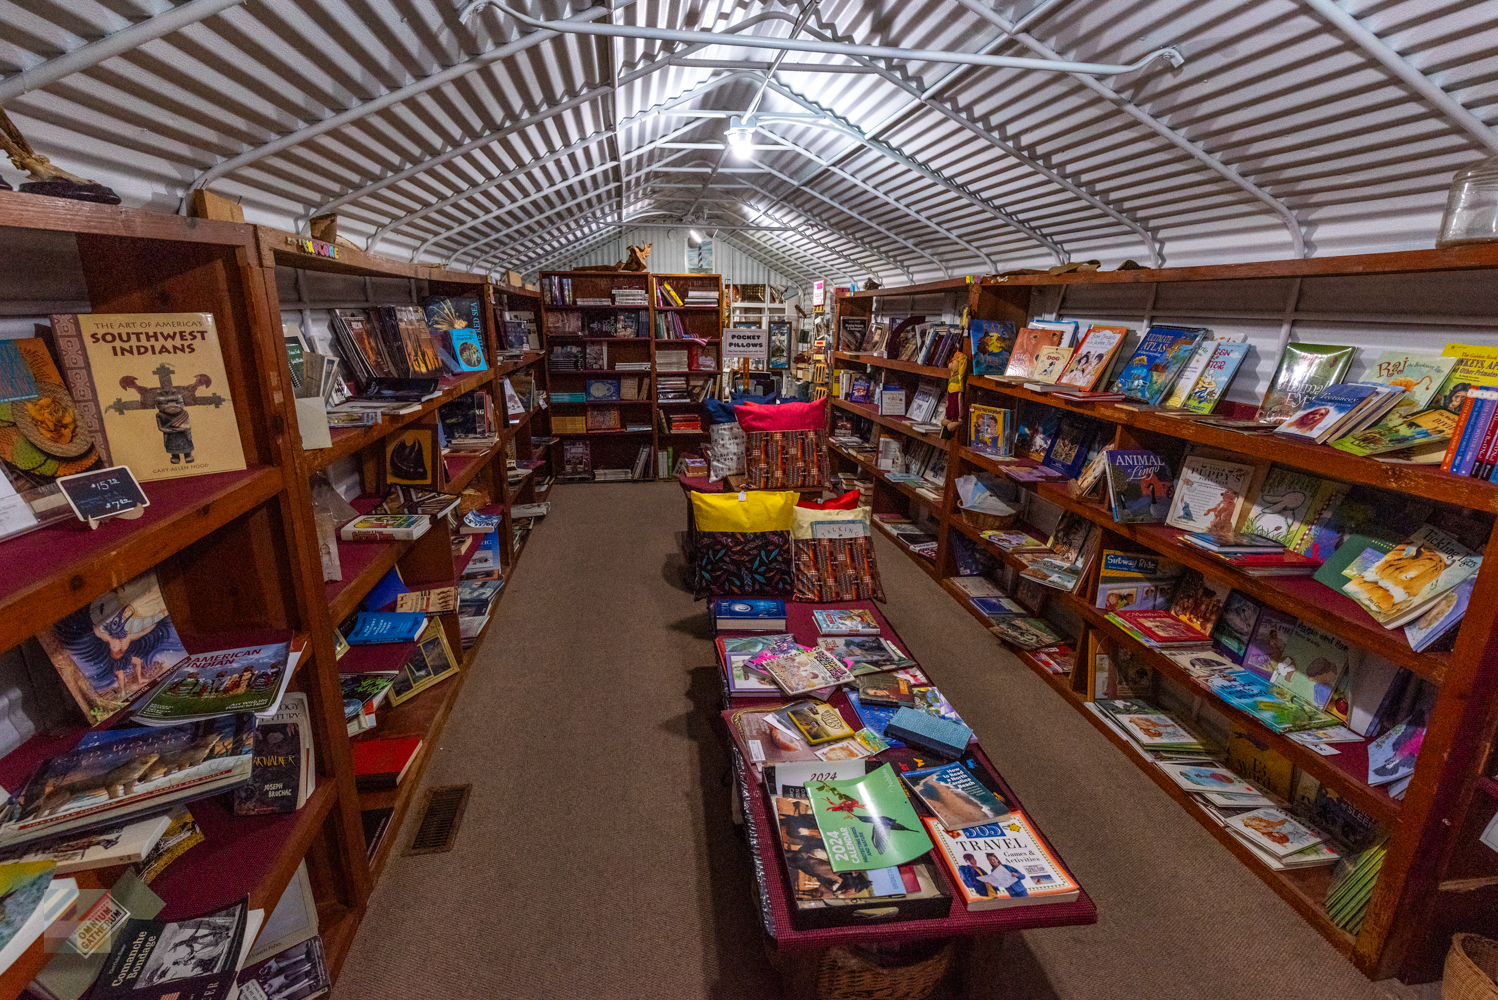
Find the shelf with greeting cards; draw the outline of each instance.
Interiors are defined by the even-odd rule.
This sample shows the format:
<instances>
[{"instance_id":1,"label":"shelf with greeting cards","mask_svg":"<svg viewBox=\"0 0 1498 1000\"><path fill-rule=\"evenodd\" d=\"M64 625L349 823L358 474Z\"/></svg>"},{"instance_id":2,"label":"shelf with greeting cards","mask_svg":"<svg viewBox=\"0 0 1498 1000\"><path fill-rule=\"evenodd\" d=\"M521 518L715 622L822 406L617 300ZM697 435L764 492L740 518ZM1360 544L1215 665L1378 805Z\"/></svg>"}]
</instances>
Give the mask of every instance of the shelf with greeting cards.
<instances>
[{"instance_id":1,"label":"shelf with greeting cards","mask_svg":"<svg viewBox=\"0 0 1498 1000\"><path fill-rule=\"evenodd\" d=\"M0 229L34 266L11 277L31 294L64 284L71 294L39 295L35 319L46 335L6 342L12 393L0 414L0 461L22 494L5 508L6 530L42 525L0 541L8 571L0 599L7 662L55 665L61 699L55 719L33 719L38 734L0 756L0 771L20 806L0 834L10 849L46 851L56 840L35 824L41 808L64 840L84 840L102 824L152 830L151 843L161 843L166 823L155 819L195 781L201 791L223 791L251 776L253 727L224 707L206 723L160 727L102 742L94 727L129 726L166 675L188 654L265 644L276 699L289 690L305 697L301 737L317 748L316 776L306 772L304 805L287 814L235 815L233 791L192 801L189 808L201 839L150 883L171 920L229 906L248 895L251 908L272 909L305 860L331 966L341 963L368 894L365 864L351 852L344 824L358 814L346 754L339 754L342 709L330 647L325 659L315 647L318 562L297 465L290 369L279 326L269 321L253 227L0 191ZM129 469L148 505L139 518L105 517L92 526L73 514L55 481L72 474L112 491L120 482L119 465ZM83 889L109 888L131 867L104 837L98 855L52 881L58 890L71 878ZM38 939L0 974L0 997L15 997L53 958ZM107 771L132 775L104 801L94 800ZM68 768L70 785L39 796L52 768ZM213 746L190 762L183 748L212 731ZM72 315L49 315L60 301L69 301Z\"/></svg>"},{"instance_id":2,"label":"shelf with greeting cards","mask_svg":"<svg viewBox=\"0 0 1498 1000\"><path fill-rule=\"evenodd\" d=\"M1491 666L1498 643L1492 619L1463 613L1498 597L1498 573L1479 558L1492 538L1498 493L1489 477L1496 402L1486 400L1498 355L1462 312L1498 260L1491 247L1057 278L1022 274L983 282L974 298L1001 302L1015 326L987 345L1026 357L1019 374L976 357L968 392L969 415L983 425L981 438L953 451L957 472L978 471L1016 481L1053 510L1094 527L1111 546L1202 580L1220 617L1210 630L1218 658L1250 660L1259 629L1269 686L1326 706L1355 737L1308 750L1288 731L1260 741L1389 832L1385 847L1358 856L1381 871L1349 897L1346 887L1315 901L1308 918L1371 975L1420 980L1436 975L1452 930L1476 930L1474 902L1446 890L1455 844L1491 747L1498 688ZM1105 600L1087 600L1086 630L1180 685L1211 686L1236 724L1255 711L1254 684L1237 685L1231 665L1216 678L1138 629L1134 609L1119 594L1162 590L1161 581L1101 580ZM1085 351L1098 378L1057 388L1088 344L1086 323L1069 345L1043 343L1048 325L1027 320L1034 313L1065 316L1057 292L1080 313L1098 302L1143 307L1146 324L1099 321L1105 335L1127 327L1110 362L1106 335ZM1266 322L1257 301L1289 295L1273 322L1282 335L1243 342ZM1051 444L1091 424L1107 448L1072 442L1056 463ZM1259 379L1251 399L1231 381L1238 361L1263 356L1239 381ZM1487 886L1498 871L1490 862L1459 871ZM986 544L1023 546L1022 541L978 534Z\"/></svg>"}]
</instances>

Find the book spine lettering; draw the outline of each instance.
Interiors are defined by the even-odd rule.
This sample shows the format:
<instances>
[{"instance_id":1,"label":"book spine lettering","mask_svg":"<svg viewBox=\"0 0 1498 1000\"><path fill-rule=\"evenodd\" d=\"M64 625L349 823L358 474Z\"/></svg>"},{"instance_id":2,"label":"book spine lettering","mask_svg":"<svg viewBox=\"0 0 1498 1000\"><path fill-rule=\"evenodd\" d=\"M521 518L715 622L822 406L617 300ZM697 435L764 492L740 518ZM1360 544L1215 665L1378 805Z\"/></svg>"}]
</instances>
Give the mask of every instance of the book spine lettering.
<instances>
[{"instance_id":1,"label":"book spine lettering","mask_svg":"<svg viewBox=\"0 0 1498 1000\"><path fill-rule=\"evenodd\" d=\"M1464 400L1459 414L1458 421L1441 464L1441 469L1448 472L1452 470L1453 464L1460 450L1466 434L1466 430L1476 401L1470 393Z\"/></svg>"},{"instance_id":2,"label":"book spine lettering","mask_svg":"<svg viewBox=\"0 0 1498 1000\"><path fill-rule=\"evenodd\" d=\"M1467 476L1471 473L1488 426L1498 405L1498 401L1486 398L1479 398L1475 404L1468 425L1464 443L1453 463L1452 471L1458 475Z\"/></svg>"},{"instance_id":3,"label":"book spine lettering","mask_svg":"<svg viewBox=\"0 0 1498 1000\"><path fill-rule=\"evenodd\" d=\"M1476 452L1474 464L1469 474L1473 477L1486 479L1491 471L1495 445L1495 439L1498 439L1498 420L1490 418ZM1497 410L1494 416L1498 416Z\"/></svg>"}]
</instances>

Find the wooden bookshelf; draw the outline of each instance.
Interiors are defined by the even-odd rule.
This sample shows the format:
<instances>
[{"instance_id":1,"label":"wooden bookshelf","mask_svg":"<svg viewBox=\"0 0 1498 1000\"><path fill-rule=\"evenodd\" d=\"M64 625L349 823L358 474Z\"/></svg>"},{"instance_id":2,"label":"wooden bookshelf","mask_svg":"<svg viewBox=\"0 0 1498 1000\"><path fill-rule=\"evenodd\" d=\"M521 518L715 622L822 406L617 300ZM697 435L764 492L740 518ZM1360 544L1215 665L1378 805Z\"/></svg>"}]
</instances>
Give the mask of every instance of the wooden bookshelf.
<instances>
[{"instance_id":1,"label":"wooden bookshelf","mask_svg":"<svg viewBox=\"0 0 1498 1000\"><path fill-rule=\"evenodd\" d=\"M1491 615L1468 614L1451 653L1415 653L1398 630L1385 630L1353 603L1307 577L1248 577L1178 540L1181 533L1157 524L1116 524L1103 504L1073 498L1061 482L1021 483L1018 487L1057 507L1077 512L1105 531L1103 546L1161 554L1437 684L1440 692L1410 786L1402 801L1367 783L1366 744L1339 745L1340 754L1324 758L1219 701L1170 660L1108 623L1089 598L1095 579L1084 580L1077 596L1048 589L1046 611L1091 631L1109 648L1126 650L1176 687L1207 700L1215 712L1246 730L1389 830L1389 851L1361 930L1354 936L1333 925L1322 907L1330 869L1273 872L1085 706L1089 696L1024 653L1015 654L1232 853L1370 978L1397 976L1409 983L1438 978L1452 931L1467 930L1498 937L1498 861L1474 839L1498 806L1498 779L1487 776L1498 711L1498 630ZM1498 245L1219 266L1062 275L1015 274L851 293L837 298L838 315L873 316L882 299L946 293L964 301L972 318L1027 322L1032 298L1054 285L1205 283L1192 291L1192 307L1211 312L1213 295L1224 295L1226 315L1260 282L1271 301L1289 279L1464 272L1476 283L1498 266ZM1245 434L1151 411L1104 403L1074 403L980 376L968 377L967 399L1007 407L1042 404L1091 417L1113 427L1115 447L1152 449L1175 457L1191 443L1339 480L1417 496L1487 514L1498 512L1498 486L1427 467L1382 462L1271 435ZM952 540L958 535L1011 568L1025 564L986 541L956 506L954 479L973 470L1002 474L1011 464L974 453L959 441L950 444L945 497L940 505L891 483L864 457L833 445L834 461L875 479L874 510L901 512L919 501L938 524L938 553L932 572L966 609L987 623L949 579L955 571ZM834 399L830 420L856 415L875 437L888 432L918 438L900 418L879 416L872 406ZM838 352L833 365L844 370L879 370L896 377L945 377L906 362ZM1498 567L1483 567L1469 605L1475 611L1498 599Z\"/></svg>"},{"instance_id":2,"label":"wooden bookshelf","mask_svg":"<svg viewBox=\"0 0 1498 1000\"><path fill-rule=\"evenodd\" d=\"M280 319L317 306L303 297L301 271L381 280L379 288L405 288L410 294L479 296L487 359L496 360L495 303L540 301L534 290L491 286L484 278L379 258L340 245L336 249L269 228L204 220L0 191L0 227L77 263L91 312L208 312L215 315L247 469L143 485L151 504L137 521L109 520L92 533L81 521L63 521L1 543L9 570L0 591L0 649L14 646L127 579L154 569L174 622L183 631L205 634L240 629L291 629L308 642L290 685L309 696L318 771L316 789L302 809L282 816L235 817L219 795L190 804L206 839L171 865L151 886L166 902L163 916L174 920L249 897L251 906L272 909L304 859L308 866L331 973L338 975L378 874L367 860L331 629L392 566L400 566L409 582L457 578L445 525L414 542L339 543L343 580L323 582L307 477L342 460L355 460L368 493L382 493L384 439L403 427L435 421L438 407L473 391L490 390L500 418L500 440L482 453L451 456L439 489L479 485L497 499L525 499L536 474L506 497L503 456L509 439L531 429L535 413L511 427L505 413L501 379L538 369L539 351L490 365L490 370L444 379L441 395L409 413L369 427L332 430L332 448L302 449ZM78 724L33 737L0 759L5 786L17 789L42 760L72 749L85 727ZM17 996L48 958L39 943L0 977L0 1000ZM82 888L107 888L122 870L98 869L79 874ZM509 517L501 528L502 561L514 564ZM400 839L399 813L381 843L384 857ZM426 731L435 744L445 710ZM463 654L466 674L478 644ZM419 773L402 785L410 793L419 782ZM454 619L450 643L461 650Z\"/></svg>"},{"instance_id":3,"label":"wooden bookshelf","mask_svg":"<svg viewBox=\"0 0 1498 1000\"><path fill-rule=\"evenodd\" d=\"M668 472L681 454L689 452L701 454L709 423L706 409L699 401L660 402L660 379L662 375L684 376L691 391L718 379L724 368L721 345L722 329L727 323L729 291L724 287L721 274L675 274L653 273L651 277L653 394L657 404L652 413L656 430L655 454L665 453ZM688 349L715 359L711 368L696 367L686 371L662 371L659 362L659 351L664 348L686 349L686 344L662 338L660 326L675 322L681 323L687 336L707 342L704 347ZM668 298L663 289L667 284L684 300L689 290L708 291L717 296L718 305L664 305ZM670 416L690 413L698 415L701 430L668 431ZM709 395L714 394L710 386L702 391Z\"/></svg>"}]
</instances>

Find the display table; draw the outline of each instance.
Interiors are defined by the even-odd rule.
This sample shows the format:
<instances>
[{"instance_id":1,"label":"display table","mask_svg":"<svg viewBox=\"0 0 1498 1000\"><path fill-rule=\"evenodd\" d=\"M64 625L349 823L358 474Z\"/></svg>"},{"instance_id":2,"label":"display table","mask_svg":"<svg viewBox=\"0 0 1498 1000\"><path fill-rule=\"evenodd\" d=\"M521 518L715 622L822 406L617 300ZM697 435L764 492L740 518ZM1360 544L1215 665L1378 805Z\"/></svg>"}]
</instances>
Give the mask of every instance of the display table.
<instances>
[{"instance_id":1,"label":"display table","mask_svg":"<svg viewBox=\"0 0 1498 1000\"><path fill-rule=\"evenodd\" d=\"M984 910L968 910L939 859L932 857L932 867L941 886L952 898L949 914L942 918L799 930L793 923L794 902L778 839L778 831L758 771L744 760L726 729L720 727L720 736L727 741L733 761L738 799L755 874L756 900L771 960L793 979L801 979L804 988L816 975L791 975L791 969L820 963L826 979L825 958L831 949L943 939L948 940L1001 935L1009 931L1094 923L1098 912L1083 888L1076 901L1013 906ZM786 602L787 629L801 645L813 645L819 636L811 611L823 608L864 608L873 612L883 635L909 656L909 650L872 601L814 604ZM721 654L718 658L726 709L750 708L774 703L774 699L729 696L727 666ZM975 742L967 750L988 771L1015 809L1023 811L1023 804ZM828 701L853 725L858 725L856 711L840 690ZM723 636L765 634L741 631L723 632ZM920 667L934 684L938 681L925 666ZM867 760L877 765L884 755L875 755ZM1046 844L1057 857L1062 857L1046 839Z\"/></svg>"}]
</instances>

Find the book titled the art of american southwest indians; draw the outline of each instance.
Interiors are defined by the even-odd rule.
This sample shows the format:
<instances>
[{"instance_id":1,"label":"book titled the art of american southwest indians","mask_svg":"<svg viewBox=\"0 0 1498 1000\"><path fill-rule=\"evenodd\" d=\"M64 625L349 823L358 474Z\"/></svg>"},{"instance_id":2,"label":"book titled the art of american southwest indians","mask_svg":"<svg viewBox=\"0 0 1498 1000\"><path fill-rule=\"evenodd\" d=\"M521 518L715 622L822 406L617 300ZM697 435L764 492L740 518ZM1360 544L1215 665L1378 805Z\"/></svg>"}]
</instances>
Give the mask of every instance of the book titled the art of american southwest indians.
<instances>
[{"instance_id":1,"label":"book titled the art of american southwest indians","mask_svg":"<svg viewBox=\"0 0 1498 1000\"><path fill-rule=\"evenodd\" d=\"M97 446L105 465L128 465L138 481L145 482L244 469L246 464L214 316L207 313L63 314L51 316L51 336L62 374L77 407L77 415Z\"/></svg>"}]
</instances>

